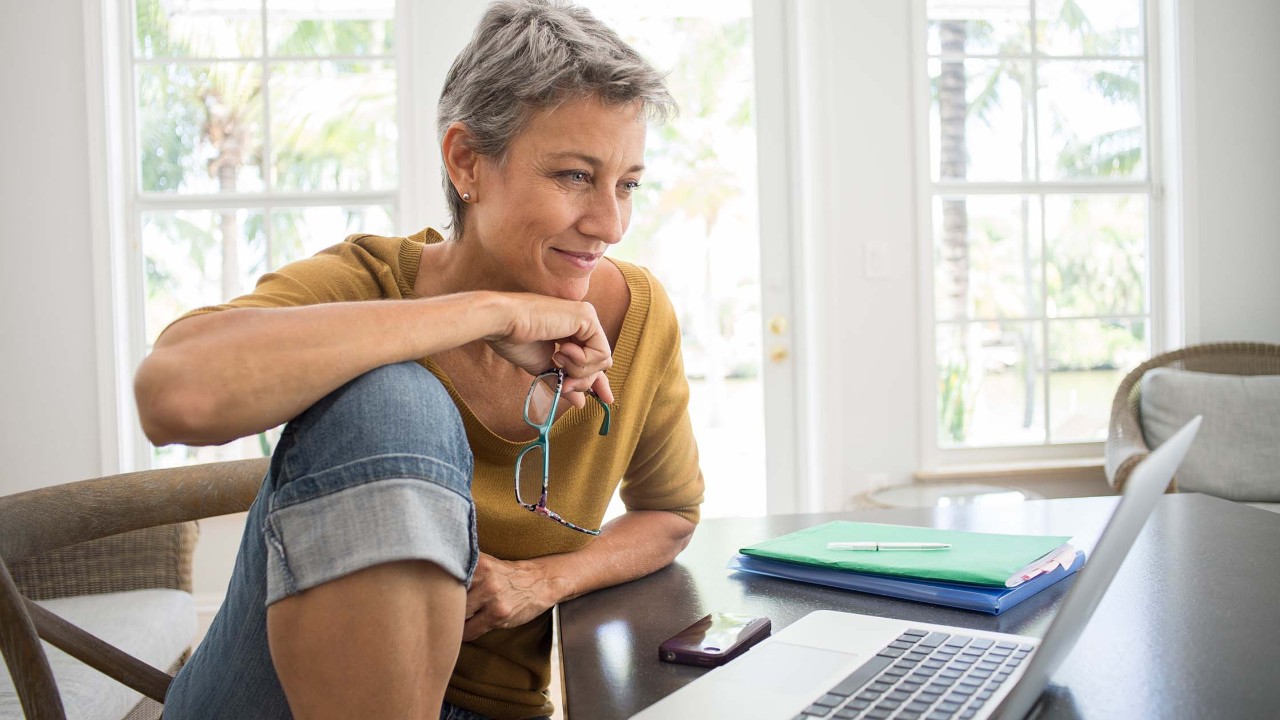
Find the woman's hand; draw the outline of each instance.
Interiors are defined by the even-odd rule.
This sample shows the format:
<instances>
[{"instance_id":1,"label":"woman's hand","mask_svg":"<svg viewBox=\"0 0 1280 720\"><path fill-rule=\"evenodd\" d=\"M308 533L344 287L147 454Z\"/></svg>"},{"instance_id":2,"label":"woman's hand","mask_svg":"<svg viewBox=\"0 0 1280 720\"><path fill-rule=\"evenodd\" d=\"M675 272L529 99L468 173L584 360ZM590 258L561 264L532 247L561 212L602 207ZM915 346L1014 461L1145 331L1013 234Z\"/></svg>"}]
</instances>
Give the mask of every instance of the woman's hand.
<instances>
[{"instance_id":1,"label":"woman's hand","mask_svg":"<svg viewBox=\"0 0 1280 720\"><path fill-rule=\"evenodd\" d=\"M466 598L466 619L463 631L463 641L471 641L496 628L512 628L531 621L559 601L552 587L555 583L543 573L537 562L527 561L509 562L481 553Z\"/></svg>"},{"instance_id":2,"label":"woman's hand","mask_svg":"<svg viewBox=\"0 0 1280 720\"><path fill-rule=\"evenodd\" d=\"M463 641L470 641L496 628L510 628L531 621L552 606L594 590L637 579L668 565L689 542L695 527L691 521L666 511L629 511L605 524L601 534L580 550L543 556L525 561L506 561L481 553L466 600L466 620L463 631Z\"/></svg>"},{"instance_id":3,"label":"woman's hand","mask_svg":"<svg viewBox=\"0 0 1280 720\"><path fill-rule=\"evenodd\" d=\"M591 303L527 294L503 294L504 308L509 319L501 333L484 337L496 352L510 362L535 375L555 365L564 368L566 375L562 396L577 408L586 404L585 390L594 390L606 403L614 400L605 372L612 364L611 350L604 330Z\"/></svg>"}]
</instances>

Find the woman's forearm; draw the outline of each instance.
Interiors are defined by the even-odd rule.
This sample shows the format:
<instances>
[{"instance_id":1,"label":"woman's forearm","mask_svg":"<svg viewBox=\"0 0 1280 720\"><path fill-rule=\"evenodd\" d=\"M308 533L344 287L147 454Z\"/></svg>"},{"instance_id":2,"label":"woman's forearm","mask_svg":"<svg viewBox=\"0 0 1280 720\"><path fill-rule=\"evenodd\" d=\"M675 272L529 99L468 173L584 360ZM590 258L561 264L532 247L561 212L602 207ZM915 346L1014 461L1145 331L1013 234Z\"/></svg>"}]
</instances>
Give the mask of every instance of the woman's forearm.
<instances>
[{"instance_id":1,"label":"woman's forearm","mask_svg":"<svg viewBox=\"0 0 1280 720\"><path fill-rule=\"evenodd\" d=\"M465 293L421 300L349 302L287 308L226 310L183 320L165 332L137 372L135 387L140 419L148 438L157 445L179 442L194 445L220 444L285 423L330 392L373 368L408 360L414 360L494 334L505 321L498 307L502 299L495 293Z\"/></svg>"},{"instance_id":2,"label":"woman's forearm","mask_svg":"<svg viewBox=\"0 0 1280 720\"><path fill-rule=\"evenodd\" d=\"M544 590L548 606L577 597L592 591L616 585L643 577L668 565L688 544L696 527L694 523L670 512L660 511L630 511L608 523L598 538L581 551L547 556L528 561L537 565L545 578Z\"/></svg>"}]
</instances>

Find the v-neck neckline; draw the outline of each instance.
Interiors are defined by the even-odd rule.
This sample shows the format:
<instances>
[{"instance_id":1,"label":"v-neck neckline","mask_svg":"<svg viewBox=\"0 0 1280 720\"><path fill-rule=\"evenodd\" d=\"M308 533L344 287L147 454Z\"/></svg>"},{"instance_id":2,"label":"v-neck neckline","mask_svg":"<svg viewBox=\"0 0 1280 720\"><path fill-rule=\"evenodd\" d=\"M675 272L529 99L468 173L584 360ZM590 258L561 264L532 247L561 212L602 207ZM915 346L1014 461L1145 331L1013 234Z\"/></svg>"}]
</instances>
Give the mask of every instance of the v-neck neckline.
<instances>
[{"instance_id":1,"label":"v-neck neckline","mask_svg":"<svg viewBox=\"0 0 1280 720\"><path fill-rule=\"evenodd\" d=\"M625 400L625 388L629 371L649 312L651 290L648 279L637 266L607 258L622 274L630 292L630 301L612 354L613 364L606 373L616 401L610 406L615 418ZM520 451L532 441L513 441L494 432L477 417L464 398L460 396L451 378L436 361L428 357L418 361L439 379L455 402L473 443L502 456L508 456L513 461ZM410 299L418 297L413 290L422 265L423 250L425 245L443 241L443 237L433 229L428 229L401 239L399 275L396 280L403 297ZM604 412L597 402L590 401L582 408L571 408L555 421L548 432L549 438L589 421L599 425L603 420Z\"/></svg>"}]
</instances>

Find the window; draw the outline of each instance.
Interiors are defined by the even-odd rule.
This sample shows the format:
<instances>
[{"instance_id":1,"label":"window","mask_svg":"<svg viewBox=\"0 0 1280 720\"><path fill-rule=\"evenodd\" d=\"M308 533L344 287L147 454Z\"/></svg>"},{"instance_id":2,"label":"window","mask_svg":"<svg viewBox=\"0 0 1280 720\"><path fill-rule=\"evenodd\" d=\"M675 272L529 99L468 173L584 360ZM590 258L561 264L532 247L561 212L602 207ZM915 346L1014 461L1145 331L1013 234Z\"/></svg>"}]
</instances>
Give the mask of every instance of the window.
<instances>
[{"instance_id":1,"label":"window","mask_svg":"<svg viewBox=\"0 0 1280 720\"><path fill-rule=\"evenodd\" d=\"M926 193L932 274L932 377L927 393L933 398L934 452L983 447L1062 446L1105 440L1112 396L1124 373L1151 354L1153 322L1152 256L1156 249L1149 63L1143 0L925 0L930 165Z\"/></svg>"},{"instance_id":2,"label":"window","mask_svg":"<svg viewBox=\"0 0 1280 720\"><path fill-rule=\"evenodd\" d=\"M135 0L127 77L133 90L130 116L133 139L130 232L140 248L144 347L135 348L134 368L167 324L187 310L224 301L251 290L260 275L340 241L348 233L363 231L392 234L397 226L399 144L395 0ZM153 450L152 465L161 466L266 455L275 442L272 432L217 447L172 446Z\"/></svg>"}]
</instances>

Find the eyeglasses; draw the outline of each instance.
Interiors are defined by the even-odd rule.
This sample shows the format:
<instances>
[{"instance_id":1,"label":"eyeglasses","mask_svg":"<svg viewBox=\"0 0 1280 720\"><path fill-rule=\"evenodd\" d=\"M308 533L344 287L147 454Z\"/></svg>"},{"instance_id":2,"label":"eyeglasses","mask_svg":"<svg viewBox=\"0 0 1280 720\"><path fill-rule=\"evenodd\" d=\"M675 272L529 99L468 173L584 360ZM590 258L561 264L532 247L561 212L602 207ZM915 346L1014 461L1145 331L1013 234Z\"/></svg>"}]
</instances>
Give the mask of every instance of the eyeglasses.
<instances>
[{"instance_id":1,"label":"eyeglasses","mask_svg":"<svg viewBox=\"0 0 1280 720\"><path fill-rule=\"evenodd\" d=\"M553 423L565 380L564 369L554 368L537 375L531 384L524 406L524 421L539 432L538 437L522 449L515 464L515 492L517 502L527 510L549 518L575 531L594 536L600 534L599 530L586 529L566 520L547 506L549 473L549 454L548 433ZM587 390L588 394L598 402L605 412L599 435L604 436L609 432L611 417L610 407L593 391ZM538 465L541 465L541 488L536 504L527 501L537 491L531 483L537 482ZM526 484L522 491L522 474Z\"/></svg>"}]
</instances>

